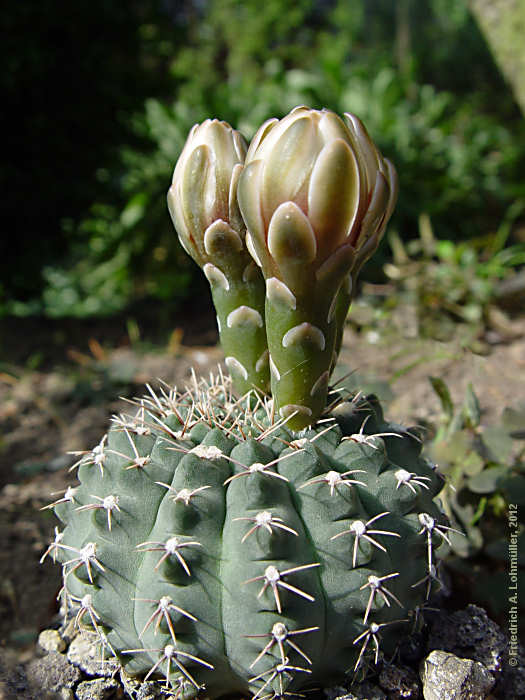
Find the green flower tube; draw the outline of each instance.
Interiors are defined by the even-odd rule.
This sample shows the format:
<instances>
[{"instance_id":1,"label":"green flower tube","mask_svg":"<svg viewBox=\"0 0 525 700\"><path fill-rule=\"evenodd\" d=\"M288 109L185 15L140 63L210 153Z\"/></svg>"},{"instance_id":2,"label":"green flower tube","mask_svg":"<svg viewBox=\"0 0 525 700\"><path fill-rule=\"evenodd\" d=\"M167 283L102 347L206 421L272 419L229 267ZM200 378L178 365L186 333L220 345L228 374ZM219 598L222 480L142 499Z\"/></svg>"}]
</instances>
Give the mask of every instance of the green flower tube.
<instances>
[{"instance_id":1,"label":"green flower tube","mask_svg":"<svg viewBox=\"0 0 525 700\"><path fill-rule=\"evenodd\" d=\"M239 206L247 227L246 246L267 281L265 314L271 374L272 393L281 417L287 417L290 428L298 430L316 422L326 405L328 382L340 347L344 322L359 270L377 247L393 210L397 194L397 178L393 165L381 156L358 118L347 113L344 121L331 111L297 107L282 120L272 119L261 126L249 147L238 187Z\"/></svg>"}]
</instances>

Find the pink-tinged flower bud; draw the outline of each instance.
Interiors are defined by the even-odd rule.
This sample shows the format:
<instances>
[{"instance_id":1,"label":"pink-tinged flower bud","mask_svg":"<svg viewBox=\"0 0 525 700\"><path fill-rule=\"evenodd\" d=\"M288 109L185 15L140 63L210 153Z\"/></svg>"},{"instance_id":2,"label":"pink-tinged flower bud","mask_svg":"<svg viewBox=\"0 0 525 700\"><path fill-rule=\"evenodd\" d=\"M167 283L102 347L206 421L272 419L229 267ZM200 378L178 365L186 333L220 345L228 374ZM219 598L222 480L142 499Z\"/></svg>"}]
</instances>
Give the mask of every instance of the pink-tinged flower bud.
<instances>
[{"instance_id":1,"label":"pink-tinged flower bud","mask_svg":"<svg viewBox=\"0 0 525 700\"><path fill-rule=\"evenodd\" d=\"M325 404L329 377L339 349L343 324L359 270L377 247L393 209L397 194L397 179L394 166L381 155L358 118L347 113L344 120L331 111L297 107L281 120L271 119L261 126L250 144L238 185L238 202L247 227L246 246L267 281L266 320L273 393L282 416L295 415L289 420L290 427L299 428L316 421Z\"/></svg>"},{"instance_id":2,"label":"pink-tinged flower bud","mask_svg":"<svg viewBox=\"0 0 525 700\"><path fill-rule=\"evenodd\" d=\"M225 122L214 119L195 125L191 130L174 170L172 184L168 192L168 207L180 240L185 249L201 267L212 260L213 254L209 249L212 244L207 245L206 234L211 226L220 227L225 249L231 247L238 250L243 247L245 229L237 203L237 186L246 153L246 144L242 135ZM212 240L218 237L213 235L207 237Z\"/></svg>"},{"instance_id":3,"label":"pink-tinged flower bud","mask_svg":"<svg viewBox=\"0 0 525 700\"><path fill-rule=\"evenodd\" d=\"M346 260L366 259L377 245L394 207L397 194L397 179L393 165L382 156L371 140L361 121L353 115L345 114L345 122L332 111L298 107L281 120L271 119L260 127L248 149L238 192L240 208L248 229L247 245L256 261L268 276L290 277L293 284L297 264L317 269L338 251L344 248ZM349 261L349 271L354 265Z\"/></svg>"},{"instance_id":4,"label":"pink-tinged flower bud","mask_svg":"<svg viewBox=\"0 0 525 700\"><path fill-rule=\"evenodd\" d=\"M228 367L238 390L243 393L255 388L267 392L269 383L269 366L264 323L264 283L260 273L245 247L245 227L237 201L237 187L246 152L246 145L242 135L224 121L208 120L193 127L174 170L172 184L168 192L168 207L182 246L203 270L210 284L217 315L218 328Z\"/></svg>"}]
</instances>

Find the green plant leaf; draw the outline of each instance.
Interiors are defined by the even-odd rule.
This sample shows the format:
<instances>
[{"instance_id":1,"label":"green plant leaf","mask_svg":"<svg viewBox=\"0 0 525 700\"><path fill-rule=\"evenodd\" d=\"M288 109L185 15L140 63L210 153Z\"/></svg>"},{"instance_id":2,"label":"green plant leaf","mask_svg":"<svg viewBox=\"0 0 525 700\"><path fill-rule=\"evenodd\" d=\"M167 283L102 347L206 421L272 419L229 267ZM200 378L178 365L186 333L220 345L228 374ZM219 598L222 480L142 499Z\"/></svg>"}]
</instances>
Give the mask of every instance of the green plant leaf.
<instances>
[{"instance_id":1,"label":"green plant leaf","mask_svg":"<svg viewBox=\"0 0 525 700\"><path fill-rule=\"evenodd\" d=\"M480 424L481 411L479 402L471 383L469 383L467 388L466 395L463 405L463 411L465 415L467 423L470 427L476 427Z\"/></svg>"},{"instance_id":2,"label":"green plant leaf","mask_svg":"<svg viewBox=\"0 0 525 700\"><path fill-rule=\"evenodd\" d=\"M482 435L482 442L489 452L489 458L490 460L503 465L511 456L513 448L513 441L508 432L501 426L491 425L484 428Z\"/></svg>"},{"instance_id":3,"label":"green plant leaf","mask_svg":"<svg viewBox=\"0 0 525 700\"><path fill-rule=\"evenodd\" d=\"M508 407L504 409L502 417L502 424L511 437L515 439L525 439L525 405L521 405L517 409Z\"/></svg>"},{"instance_id":4,"label":"green plant leaf","mask_svg":"<svg viewBox=\"0 0 525 700\"><path fill-rule=\"evenodd\" d=\"M467 483L468 487L472 492L480 494L487 494L493 492L499 487L499 483L508 473L508 469L505 467L495 467L486 469L480 473L468 479Z\"/></svg>"},{"instance_id":5,"label":"green plant leaf","mask_svg":"<svg viewBox=\"0 0 525 700\"><path fill-rule=\"evenodd\" d=\"M485 465L485 461L476 451L471 451L462 463L463 471L465 475L471 477L481 473Z\"/></svg>"},{"instance_id":6,"label":"green plant leaf","mask_svg":"<svg viewBox=\"0 0 525 700\"><path fill-rule=\"evenodd\" d=\"M438 397L441 403L442 409L449 421L453 419L454 408L451 396L448 388L445 382L440 377L430 376L429 380L434 391Z\"/></svg>"}]
</instances>

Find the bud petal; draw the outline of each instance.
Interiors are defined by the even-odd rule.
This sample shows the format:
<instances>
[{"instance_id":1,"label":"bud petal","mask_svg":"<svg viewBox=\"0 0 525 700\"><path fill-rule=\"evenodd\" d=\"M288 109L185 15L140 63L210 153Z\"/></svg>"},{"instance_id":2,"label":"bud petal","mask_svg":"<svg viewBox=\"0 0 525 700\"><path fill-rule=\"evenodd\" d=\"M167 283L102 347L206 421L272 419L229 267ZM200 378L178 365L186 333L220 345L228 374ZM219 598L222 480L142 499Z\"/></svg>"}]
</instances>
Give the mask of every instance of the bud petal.
<instances>
[{"instance_id":1,"label":"bud petal","mask_svg":"<svg viewBox=\"0 0 525 700\"><path fill-rule=\"evenodd\" d=\"M169 212L173 223L176 229L179 233L179 239L182 246L187 253L195 260L199 257L198 251L194 243L189 230L189 225L185 218L181 205L181 198L178 194L175 185L172 185L168 191L167 200Z\"/></svg>"},{"instance_id":2,"label":"bud petal","mask_svg":"<svg viewBox=\"0 0 525 700\"><path fill-rule=\"evenodd\" d=\"M339 286L341 279L344 275L345 271L351 267L355 257L355 249L349 243L337 249L318 269L316 273L316 279L323 287L335 282Z\"/></svg>"},{"instance_id":3,"label":"bud petal","mask_svg":"<svg viewBox=\"0 0 525 700\"><path fill-rule=\"evenodd\" d=\"M322 110L319 122L319 128L325 144L334 139L342 139L347 142L349 138L348 128L339 116L328 110Z\"/></svg>"},{"instance_id":4,"label":"bud petal","mask_svg":"<svg viewBox=\"0 0 525 700\"><path fill-rule=\"evenodd\" d=\"M232 252L239 252L243 249L243 244L239 235L224 221L219 219L213 222L206 230L204 237L204 247L207 254L212 258L222 258Z\"/></svg>"},{"instance_id":5,"label":"bud petal","mask_svg":"<svg viewBox=\"0 0 525 700\"><path fill-rule=\"evenodd\" d=\"M293 202L285 202L278 207L271 219L268 234L268 248L271 255L278 264L283 266L308 263L315 259L317 250L316 237L308 219L299 207Z\"/></svg>"},{"instance_id":6,"label":"bud petal","mask_svg":"<svg viewBox=\"0 0 525 700\"><path fill-rule=\"evenodd\" d=\"M210 159L210 149L204 145L200 145L190 154L185 163L181 178L180 189L181 206L184 213L184 218L188 225L188 232L202 258L205 254L203 248L202 239L199 233L204 231L210 222L211 217L207 216L206 206L201 206L204 201L207 205L210 199L210 180L214 180ZM215 187L213 181L211 188L214 194Z\"/></svg>"},{"instance_id":7,"label":"bud petal","mask_svg":"<svg viewBox=\"0 0 525 700\"><path fill-rule=\"evenodd\" d=\"M345 141L337 137L325 145L316 162L311 175L308 194L308 218L319 239L319 244L323 251L333 250L344 241L355 219L364 190L359 179L359 172L355 155Z\"/></svg>"},{"instance_id":8,"label":"bud petal","mask_svg":"<svg viewBox=\"0 0 525 700\"><path fill-rule=\"evenodd\" d=\"M233 229L241 231L244 229L244 223L240 211L237 198L237 192L239 179L243 169L243 165L240 163L236 163L233 167L229 189L228 200L228 210L229 220Z\"/></svg>"},{"instance_id":9,"label":"bud petal","mask_svg":"<svg viewBox=\"0 0 525 700\"><path fill-rule=\"evenodd\" d=\"M254 244L252 235L248 232L245 240L247 249L253 260L258 267L262 269L262 263L260 259Z\"/></svg>"},{"instance_id":10,"label":"bud petal","mask_svg":"<svg viewBox=\"0 0 525 700\"><path fill-rule=\"evenodd\" d=\"M384 218L390 195L390 189L385 177L382 172L377 172L375 185L369 207L363 219L359 236L354 247L359 248L372 236L377 232Z\"/></svg>"},{"instance_id":11,"label":"bud petal","mask_svg":"<svg viewBox=\"0 0 525 700\"><path fill-rule=\"evenodd\" d=\"M247 150L247 146L246 142L240 133L236 130L232 130L233 142L237 158L237 162L243 163L245 159Z\"/></svg>"},{"instance_id":12,"label":"bud petal","mask_svg":"<svg viewBox=\"0 0 525 700\"><path fill-rule=\"evenodd\" d=\"M264 138L268 135L274 126L278 123L278 119L272 118L266 121L261 125L254 136L249 146L246 156L246 162L250 162L253 158L254 153L259 147Z\"/></svg>"},{"instance_id":13,"label":"bud petal","mask_svg":"<svg viewBox=\"0 0 525 700\"><path fill-rule=\"evenodd\" d=\"M352 136L352 141L358 157L361 161L365 169L368 189L371 190L375 183L375 173L379 170L383 169L382 159L370 137L364 125L358 117L349 113L345 113L345 118Z\"/></svg>"},{"instance_id":14,"label":"bud petal","mask_svg":"<svg viewBox=\"0 0 525 700\"><path fill-rule=\"evenodd\" d=\"M259 160L255 160L245 166L239 180L238 195L238 203L245 223L248 230L262 243L265 241L265 227L262 215L261 207L260 190L262 179L263 162Z\"/></svg>"},{"instance_id":15,"label":"bud petal","mask_svg":"<svg viewBox=\"0 0 525 700\"><path fill-rule=\"evenodd\" d=\"M206 193L208 198L206 203L213 218L224 218L228 215L227 206L233 167L238 160L243 160L243 154L237 154L236 140L232 138L231 132L225 129L219 121L213 120L208 125L203 137L207 145L212 143L213 149L210 154L213 176L208 177L209 181Z\"/></svg>"},{"instance_id":16,"label":"bud petal","mask_svg":"<svg viewBox=\"0 0 525 700\"><path fill-rule=\"evenodd\" d=\"M282 134L268 155L264 168L262 198L264 219L268 223L273 213L280 204L287 201L294 200L306 211L306 195L309 176L317 155L315 132L312 120L307 117L301 117L293 122Z\"/></svg>"}]
</instances>

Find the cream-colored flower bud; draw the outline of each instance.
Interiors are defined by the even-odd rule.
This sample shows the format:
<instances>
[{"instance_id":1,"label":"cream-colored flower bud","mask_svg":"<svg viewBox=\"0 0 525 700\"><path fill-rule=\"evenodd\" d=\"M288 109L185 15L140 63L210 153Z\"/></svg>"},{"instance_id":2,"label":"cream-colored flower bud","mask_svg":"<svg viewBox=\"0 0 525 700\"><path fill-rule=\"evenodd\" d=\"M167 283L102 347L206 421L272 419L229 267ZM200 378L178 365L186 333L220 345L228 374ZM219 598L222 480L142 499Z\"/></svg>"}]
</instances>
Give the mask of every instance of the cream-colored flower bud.
<instances>
[{"instance_id":1,"label":"cream-colored flower bud","mask_svg":"<svg viewBox=\"0 0 525 700\"><path fill-rule=\"evenodd\" d=\"M270 359L272 392L277 410L291 429L301 429L314 422L325 409L329 379L341 342L344 323L356 277L363 263L377 247L394 206L397 190L395 170L382 156L357 117L345 114L345 121L330 111L298 107L281 120L271 119L261 126L249 147L238 187L238 201L247 228L246 247L266 278L265 318Z\"/></svg>"},{"instance_id":2,"label":"cream-colored flower bud","mask_svg":"<svg viewBox=\"0 0 525 700\"><path fill-rule=\"evenodd\" d=\"M241 134L225 122L214 119L195 125L191 130L173 173L172 184L168 192L168 208L182 245L201 267L210 261L211 252L206 248L215 247L220 243L210 241L218 236L217 231L220 227L224 245L238 247L244 237L244 226L237 202L237 184L246 153L246 144ZM215 228L208 236L208 246L206 242L206 233L213 224ZM219 227L216 222L221 222Z\"/></svg>"},{"instance_id":3,"label":"cream-colored flower bud","mask_svg":"<svg viewBox=\"0 0 525 700\"><path fill-rule=\"evenodd\" d=\"M266 392L269 384L269 363L264 322L265 288L261 273L253 261L245 246L245 225L240 212L237 199L237 187L246 152L244 137L224 121L208 120L193 127L174 170L172 184L168 193L168 207L182 245L202 269L210 284L213 300L216 308L219 333L226 357L225 362L231 372L238 391L244 393L253 389Z\"/></svg>"},{"instance_id":4,"label":"cream-colored flower bud","mask_svg":"<svg viewBox=\"0 0 525 700\"><path fill-rule=\"evenodd\" d=\"M331 111L298 107L281 120L272 119L261 126L249 147L240 181L238 194L240 207L249 232L248 247L267 277L277 276L294 284L293 270L298 262L307 263L317 269L340 248L351 249L353 261L368 257L378 242L394 206L397 193L396 175L392 164L383 158L358 118L347 113L344 121ZM307 261L304 257L306 251L312 251L315 242L315 255ZM272 232L280 241L279 246L272 246ZM298 258L294 258L294 250L300 251ZM273 249L280 251L276 258Z\"/></svg>"}]
</instances>

